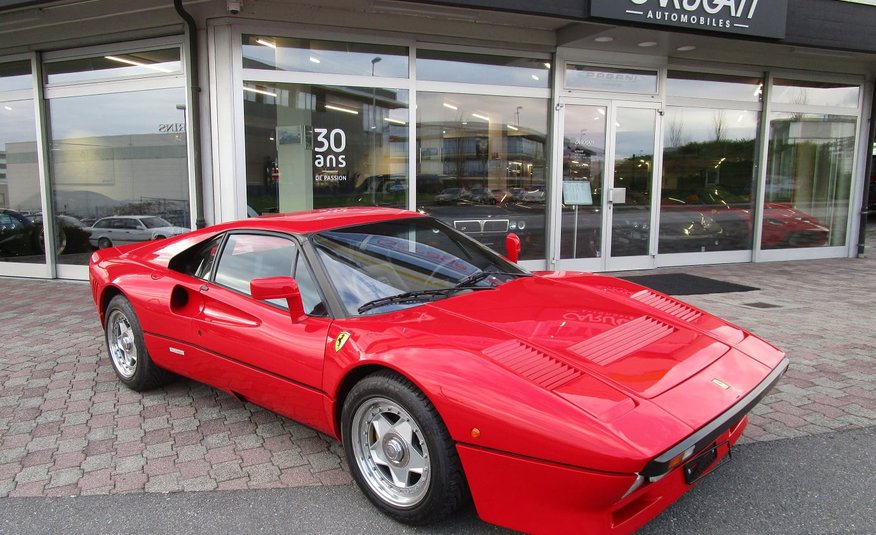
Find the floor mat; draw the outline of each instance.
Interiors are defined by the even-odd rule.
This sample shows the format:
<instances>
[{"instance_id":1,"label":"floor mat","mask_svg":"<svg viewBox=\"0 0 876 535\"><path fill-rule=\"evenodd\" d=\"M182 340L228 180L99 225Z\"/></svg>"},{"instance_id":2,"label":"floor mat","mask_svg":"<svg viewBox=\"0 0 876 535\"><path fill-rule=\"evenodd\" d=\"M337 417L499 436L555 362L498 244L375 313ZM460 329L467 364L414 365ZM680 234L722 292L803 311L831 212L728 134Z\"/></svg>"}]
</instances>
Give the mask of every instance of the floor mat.
<instances>
[{"instance_id":1,"label":"floor mat","mask_svg":"<svg viewBox=\"0 0 876 535\"><path fill-rule=\"evenodd\" d=\"M621 278L650 288L663 293L674 295L687 295L753 291L759 288L732 283L709 278L680 273L661 274L620 277Z\"/></svg>"}]
</instances>

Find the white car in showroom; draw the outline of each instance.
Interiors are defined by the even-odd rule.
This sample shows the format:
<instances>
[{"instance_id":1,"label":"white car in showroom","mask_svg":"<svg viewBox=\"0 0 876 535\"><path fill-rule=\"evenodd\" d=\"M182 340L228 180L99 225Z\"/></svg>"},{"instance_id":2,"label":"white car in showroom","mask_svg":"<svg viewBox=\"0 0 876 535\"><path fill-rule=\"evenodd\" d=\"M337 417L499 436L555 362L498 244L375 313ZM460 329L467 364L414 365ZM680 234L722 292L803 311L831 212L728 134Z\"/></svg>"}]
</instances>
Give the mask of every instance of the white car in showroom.
<instances>
[{"instance_id":1,"label":"white car in showroom","mask_svg":"<svg viewBox=\"0 0 876 535\"><path fill-rule=\"evenodd\" d=\"M162 239L190 232L189 228L177 226L159 216L140 215L106 216L96 221L92 227L89 240L92 246L101 249L113 246L158 239Z\"/></svg>"}]
</instances>

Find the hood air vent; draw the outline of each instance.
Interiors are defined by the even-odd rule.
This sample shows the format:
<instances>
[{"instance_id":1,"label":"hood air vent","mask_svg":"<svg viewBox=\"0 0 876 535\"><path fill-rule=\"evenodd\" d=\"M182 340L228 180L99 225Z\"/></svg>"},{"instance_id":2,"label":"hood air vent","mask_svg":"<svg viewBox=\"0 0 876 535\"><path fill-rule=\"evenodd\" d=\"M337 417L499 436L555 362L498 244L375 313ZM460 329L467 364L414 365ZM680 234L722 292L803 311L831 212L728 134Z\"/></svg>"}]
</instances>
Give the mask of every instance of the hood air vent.
<instances>
[{"instance_id":1,"label":"hood air vent","mask_svg":"<svg viewBox=\"0 0 876 535\"><path fill-rule=\"evenodd\" d=\"M573 367L519 341L515 340L510 340L485 349L484 353L499 363L545 389L553 390L581 376L582 372Z\"/></svg>"},{"instance_id":2,"label":"hood air vent","mask_svg":"<svg viewBox=\"0 0 876 535\"><path fill-rule=\"evenodd\" d=\"M699 318L702 314L693 308L680 302L665 296L662 296L648 290L641 290L630 297L663 312L674 316L686 322L692 322Z\"/></svg>"},{"instance_id":3,"label":"hood air vent","mask_svg":"<svg viewBox=\"0 0 876 535\"><path fill-rule=\"evenodd\" d=\"M653 343L674 332L674 328L648 316L643 316L569 347L569 351L573 352L598 365L606 366L623 358Z\"/></svg>"}]
</instances>

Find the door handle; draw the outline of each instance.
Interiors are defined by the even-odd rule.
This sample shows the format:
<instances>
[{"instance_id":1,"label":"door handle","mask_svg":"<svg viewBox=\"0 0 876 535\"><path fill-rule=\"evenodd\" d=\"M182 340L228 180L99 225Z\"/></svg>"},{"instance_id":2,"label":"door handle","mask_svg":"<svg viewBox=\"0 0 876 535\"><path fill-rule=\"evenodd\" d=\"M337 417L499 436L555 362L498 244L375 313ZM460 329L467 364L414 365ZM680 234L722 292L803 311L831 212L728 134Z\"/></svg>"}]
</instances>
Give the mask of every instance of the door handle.
<instances>
[{"instance_id":1,"label":"door handle","mask_svg":"<svg viewBox=\"0 0 876 535\"><path fill-rule=\"evenodd\" d=\"M610 188L609 193L608 202L612 204L626 204L626 188Z\"/></svg>"}]
</instances>

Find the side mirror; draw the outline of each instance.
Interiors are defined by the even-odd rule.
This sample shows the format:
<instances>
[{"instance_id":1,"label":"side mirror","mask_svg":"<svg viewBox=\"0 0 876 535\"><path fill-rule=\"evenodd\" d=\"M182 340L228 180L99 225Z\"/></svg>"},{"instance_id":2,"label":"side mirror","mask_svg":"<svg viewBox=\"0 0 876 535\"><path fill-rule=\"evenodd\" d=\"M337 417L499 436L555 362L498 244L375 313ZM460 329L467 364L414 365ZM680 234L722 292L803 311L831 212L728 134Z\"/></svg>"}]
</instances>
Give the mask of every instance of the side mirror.
<instances>
[{"instance_id":1,"label":"side mirror","mask_svg":"<svg viewBox=\"0 0 876 535\"><path fill-rule=\"evenodd\" d=\"M259 300L282 299L286 299L290 317L296 322L304 320L306 318L299 288L297 283L294 278L290 277L278 276L280 277L273 277L254 279L250 282L250 291L253 298Z\"/></svg>"},{"instance_id":2,"label":"side mirror","mask_svg":"<svg viewBox=\"0 0 876 535\"><path fill-rule=\"evenodd\" d=\"M506 254L506 258L512 262L517 264L521 248L521 239L514 233L508 233L505 240Z\"/></svg>"}]
</instances>

